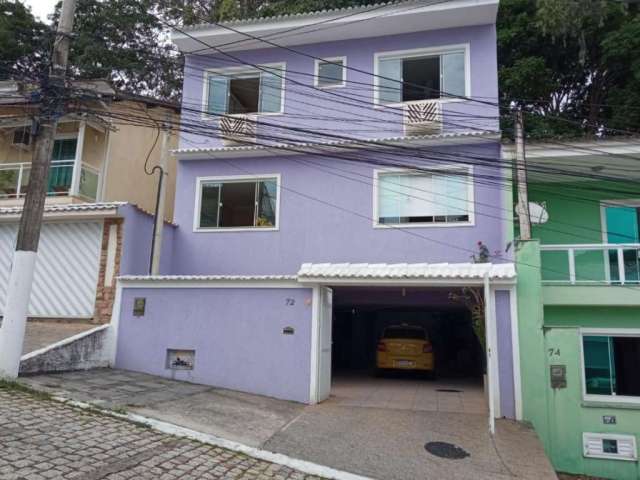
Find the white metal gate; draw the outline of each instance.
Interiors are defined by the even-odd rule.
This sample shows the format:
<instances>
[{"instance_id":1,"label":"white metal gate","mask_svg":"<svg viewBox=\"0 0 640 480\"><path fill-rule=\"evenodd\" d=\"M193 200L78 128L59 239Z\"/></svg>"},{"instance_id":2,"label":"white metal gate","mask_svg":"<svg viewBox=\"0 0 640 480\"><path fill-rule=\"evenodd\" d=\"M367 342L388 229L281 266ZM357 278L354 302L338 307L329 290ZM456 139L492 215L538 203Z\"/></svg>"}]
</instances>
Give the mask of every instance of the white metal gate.
<instances>
[{"instance_id":1,"label":"white metal gate","mask_svg":"<svg viewBox=\"0 0 640 480\"><path fill-rule=\"evenodd\" d=\"M93 317L100 259L103 221L77 221L75 222L53 222L43 224L41 234L28 315L35 317L66 318L88 318ZM18 226L17 224L0 224L0 313L4 310L8 283Z\"/></svg>"}]
</instances>

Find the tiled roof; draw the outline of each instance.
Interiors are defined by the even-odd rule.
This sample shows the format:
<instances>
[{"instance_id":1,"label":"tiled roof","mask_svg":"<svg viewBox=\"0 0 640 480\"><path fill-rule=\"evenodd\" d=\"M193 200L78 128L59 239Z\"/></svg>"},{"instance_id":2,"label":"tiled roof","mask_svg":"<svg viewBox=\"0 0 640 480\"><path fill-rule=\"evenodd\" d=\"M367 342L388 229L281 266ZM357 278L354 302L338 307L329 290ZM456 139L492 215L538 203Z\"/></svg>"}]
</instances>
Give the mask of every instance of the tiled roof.
<instances>
[{"instance_id":1,"label":"tiled roof","mask_svg":"<svg viewBox=\"0 0 640 480\"><path fill-rule=\"evenodd\" d=\"M280 143L268 145L255 145L220 147L208 147L188 148L173 150L172 153L178 156L185 155L262 151L266 150L277 149L286 150L292 148L294 153L299 153L300 150L311 148L322 148L347 146L356 144L365 148L369 145L374 146L383 145L386 143L408 143L432 140L440 140L462 138L499 138L501 132L484 130L482 131L474 131L454 132L432 135L387 137L374 139L350 139L325 142L289 143Z\"/></svg>"},{"instance_id":2,"label":"tiled roof","mask_svg":"<svg viewBox=\"0 0 640 480\"><path fill-rule=\"evenodd\" d=\"M354 13L367 11L369 9L414 2L392 2L383 2L373 3L365 5L331 9L327 9L300 13L248 18L219 22L224 26L237 26L251 24L255 24L286 20L317 17L330 14L353 12ZM183 27L180 29L186 32L191 32L210 28L217 24L205 23L202 23Z\"/></svg>"},{"instance_id":3,"label":"tiled roof","mask_svg":"<svg viewBox=\"0 0 640 480\"><path fill-rule=\"evenodd\" d=\"M101 211L114 209L127 204L124 202L106 202L104 203L61 204L45 205L44 212L49 213L83 212L88 211ZM19 206L5 207L0 208L0 215L12 215L21 213L23 209L22 205Z\"/></svg>"},{"instance_id":4,"label":"tiled roof","mask_svg":"<svg viewBox=\"0 0 640 480\"><path fill-rule=\"evenodd\" d=\"M514 279L516 275L515 266L511 263L498 264L486 263L444 263L388 264L382 263L378 264L360 263L356 264L348 263L304 263L298 273L298 280L315 279L400 279L409 280L432 279L481 279L488 274L490 279Z\"/></svg>"}]
</instances>

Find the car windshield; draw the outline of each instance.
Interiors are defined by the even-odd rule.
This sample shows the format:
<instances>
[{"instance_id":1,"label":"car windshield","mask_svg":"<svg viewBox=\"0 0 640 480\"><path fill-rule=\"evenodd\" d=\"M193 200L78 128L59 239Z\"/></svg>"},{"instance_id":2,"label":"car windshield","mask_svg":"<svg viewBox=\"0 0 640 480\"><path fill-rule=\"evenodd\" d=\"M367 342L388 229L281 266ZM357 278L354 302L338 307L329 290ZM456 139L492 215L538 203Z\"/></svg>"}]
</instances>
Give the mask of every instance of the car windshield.
<instances>
[{"instance_id":1,"label":"car windshield","mask_svg":"<svg viewBox=\"0 0 640 480\"><path fill-rule=\"evenodd\" d=\"M384 330L383 338L392 339L413 339L426 340L426 333L423 329L419 328L403 327L391 327Z\"/></svg>"}]
</instances>

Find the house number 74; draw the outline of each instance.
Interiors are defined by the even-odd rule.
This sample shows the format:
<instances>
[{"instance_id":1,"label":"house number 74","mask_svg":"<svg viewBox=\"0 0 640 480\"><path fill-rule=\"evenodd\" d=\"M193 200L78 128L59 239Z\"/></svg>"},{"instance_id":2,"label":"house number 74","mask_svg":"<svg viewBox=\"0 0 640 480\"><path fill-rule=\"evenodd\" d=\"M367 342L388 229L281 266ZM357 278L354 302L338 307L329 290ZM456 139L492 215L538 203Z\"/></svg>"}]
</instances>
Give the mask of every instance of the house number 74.
<instances>
[{"instance_id":1,"label":"house number 74","mask_svg":"<svg viewBox=\"0 0 640 480\"><path fill-rule=\"evenodd\" d=\"M286 298L285 301L285 305L290 306L296 305L295 304L295 299L291 298Z\"/></svg>"},{"instance_id":2,"label":"house number 74","mask_svg":"<svg viewBox=\"0 0 640 480\"><path fill-rule=\"evenodd\" d=\"M550 358L552 356L559 356L560 354L560 349L558 348L549 348L548 350Z\"/></svg>"}]
</instances>

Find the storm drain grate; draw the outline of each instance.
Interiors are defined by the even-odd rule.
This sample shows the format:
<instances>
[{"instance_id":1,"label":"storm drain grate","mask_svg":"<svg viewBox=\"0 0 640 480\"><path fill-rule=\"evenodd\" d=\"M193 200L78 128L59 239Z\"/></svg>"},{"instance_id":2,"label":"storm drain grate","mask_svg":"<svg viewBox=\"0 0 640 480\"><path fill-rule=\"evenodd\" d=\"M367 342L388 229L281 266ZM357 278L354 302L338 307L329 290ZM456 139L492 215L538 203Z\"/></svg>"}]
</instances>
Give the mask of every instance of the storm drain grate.
<instances>
[{"instance_id":1,"label":"storm drain grate","mask_svg":"<svg viewBox=\"0 0 640 480\"><path fill-rule=\"evenodd\" d=\"M453 389L436 389L437 392L455 393L459 393L463 392L461 390Z\"/></svg>"},{"instance_id":2,"label":"storm drain grate","mask_svg":"<svg viewBox=\"0 0 640 480\"><path fill-rule=\"evenodd\" d=\"M441 458L452 459L461 459L471 456L468 452L461 448L453 444L445 442L429 442L425 444L425 450L433 455Z\"/></svg>"}]
</instances>

